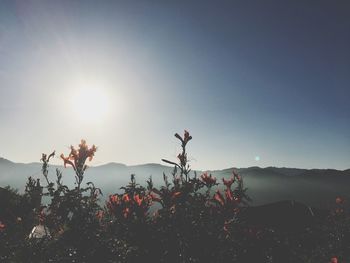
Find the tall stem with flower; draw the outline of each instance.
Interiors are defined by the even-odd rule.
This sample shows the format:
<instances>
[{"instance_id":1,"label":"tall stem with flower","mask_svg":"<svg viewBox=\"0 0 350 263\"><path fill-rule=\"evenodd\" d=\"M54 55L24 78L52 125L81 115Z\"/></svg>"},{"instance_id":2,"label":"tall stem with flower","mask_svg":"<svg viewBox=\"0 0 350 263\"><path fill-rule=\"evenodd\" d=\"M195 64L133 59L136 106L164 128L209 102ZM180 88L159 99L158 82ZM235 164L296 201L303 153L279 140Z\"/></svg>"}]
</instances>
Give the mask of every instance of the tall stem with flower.
<instances>
[{"instance_id":1,"label":"tall stem with flower","mask_svg":"<svg viewBox=\"0 0 350 263\"><path fill-rule=\"evenodd\" d=\"M186 148L187 143L192 139L192 137L186 129L184 132L184 136L182 137L177 133L176 132L175 137L181 141L181 144L182 152L178 154L177 158L179 159L179 164L176 163L165 159L162 159L162 161L170 164L174 165L180 169L180 177L182 181L184 179L183 176L185 176L185 180L187 183L189 179L189 176L188 176L191 170L189 165L188 162Z\"/></svg>"},{"instance_id":2,"label":"tall stem with flower","mask_svg":"<svg viewBox=\"0 0 350 263\"><path fill-rule=\"evenodd\" d=\"M73 146L70 147L71 150L68 156L66 158L62 153L60 157L63 159L65 168L67 164L68 164L72 166L74 170L76 179L77 189L79 190L81 184L83 180L84 173L88 166L85 164L86 160L92 161L90 160L92 160L97 149L97 148L94 144L90 149L87 144L85 140L81 140L81 142L79 145L78 149L77 149Z\"/></svg>"}]
</instances>

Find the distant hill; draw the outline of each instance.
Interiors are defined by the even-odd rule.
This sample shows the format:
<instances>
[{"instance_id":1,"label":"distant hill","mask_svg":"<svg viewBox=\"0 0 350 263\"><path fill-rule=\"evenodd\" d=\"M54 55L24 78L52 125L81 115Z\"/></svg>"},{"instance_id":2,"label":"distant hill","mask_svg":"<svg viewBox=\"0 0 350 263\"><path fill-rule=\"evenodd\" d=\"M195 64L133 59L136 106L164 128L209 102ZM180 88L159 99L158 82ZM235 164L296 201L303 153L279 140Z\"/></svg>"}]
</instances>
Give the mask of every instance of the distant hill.
<instances>
[{"instance_id":1,"label":"distant hill","mask_svg":"<svg viewBox=\"0 0 350 263\"><path fill-rule=\"evenodd\" d=\"M4 158L0 157L0 164L3 165L9 165L14 164L14 163Z\"/></svg>"},{"instance_id":2,"label":"distant hill","mask_svg":"<svg viewBox=\"0 0 350 263\"><path fill-rule=\"evenodd\" d=\"M295 200L313 206L326 207L332 205L337 196L341 196L350 199L350 169L344 171L331 169L309 169L287 168L268 167L264 168L256 167L250 167L246 168L229 168L221 170L208 171L221 180L222 177L229 178L233 169L243 177L245 185L249 189L248 193L253 199L252 205L259 205L284 200ZM142 185L146 185L146 180L151 176L156 185L162 184L163 180L163 172L169 176L173 168L171 167L153 163L129 166L121 163L109 163L102 165L89 168L86 172L84 180L85 183L90 181L94 182L96 186L101 188L105 197L109 194L119 191L120 187L128 183L131 174L135 174L137 182ZM15 163L0 157L0 186L4 186L9 185L14 188L24 191L25 182L29 176L42 179L40 163L31 163L27 164L19 163ZM66 184L74 186L74 175L72 169L53 165L50 168L50 177L55 178L55 169L60 169L63 173L63 179ZM202 171L197 171L199 175Z\"/></svg>"}]
</instances>

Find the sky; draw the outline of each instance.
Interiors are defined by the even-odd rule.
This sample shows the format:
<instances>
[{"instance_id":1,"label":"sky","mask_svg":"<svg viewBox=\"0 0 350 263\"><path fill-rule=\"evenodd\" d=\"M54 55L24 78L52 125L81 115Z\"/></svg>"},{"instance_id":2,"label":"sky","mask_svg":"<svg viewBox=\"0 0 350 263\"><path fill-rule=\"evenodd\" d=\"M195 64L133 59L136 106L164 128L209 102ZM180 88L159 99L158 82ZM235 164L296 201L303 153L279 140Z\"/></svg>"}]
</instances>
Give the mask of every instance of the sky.
<instances>
[{"instance_id":1,"label":"sky","mask_svg":"<svg viewBox=\"0 0 350 263\"><path fill-rule=\"evenodd\" d=\"M350 167L350 1L279 1L101 1L0 1L0 156L16 162L38 162L43 152L69 153L69 146L78 144L82 138L99 147L92 165L114 162L129 164L160 163L162 158L175 160L180 146L173 133L187 130L194 136L188 147L188 156L194 169L222 169L230 167L267 166L310 168L327 168L346 169ZM61 163L58 156L53 162Z\"/></svg>"}]
</instances>

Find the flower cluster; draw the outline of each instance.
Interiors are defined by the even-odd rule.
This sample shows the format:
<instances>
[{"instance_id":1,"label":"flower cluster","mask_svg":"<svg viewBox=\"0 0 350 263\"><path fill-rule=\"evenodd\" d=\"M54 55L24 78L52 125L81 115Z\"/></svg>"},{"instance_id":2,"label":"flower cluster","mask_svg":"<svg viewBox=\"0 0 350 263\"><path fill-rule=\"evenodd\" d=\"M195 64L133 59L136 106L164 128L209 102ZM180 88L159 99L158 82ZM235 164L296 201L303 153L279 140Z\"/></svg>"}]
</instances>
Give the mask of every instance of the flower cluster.
<instances>
[{"instance_id":1,"label":"flower cluster","mask_svg":"<svg viewBox=\"0 0 350 263\"><path fill-rule=\"evenodd\" d=\"M85 140L81 140L81 143L79 144L77 149L73 146L70 147L71 150L68 156L66 157L62 153L60 157L63 159L65 168L67 164L72 166L76 174L76 181L78 185L78 189L79 188L82 181L85 170L87 169L86 160L90 161L93 159L94 155L97 150L97 148L94 144L90 149Z\"/></svg>"},{"instance_id":2,"label":"flower cluster","mask_svg":"<svg viewBox=\"0 0 350 263\"><path fill-rule=\"evenodd\" d=\"M216 177L214 177L210 174L209 176L207 172L203 173L200 177L201 181L209 188L215 185L217 185L216 181Z\"/></svg>"},{"instance_id":3,"label":"flower cluster","mask_svg":"<svg viewBox=\"0 0 350 263\"><path fill-rule=\"evenodd\" d=\"M181 154L180 152L177 157L178 158L180 162L180 166L185 168L188 161L187 156L187 152L186 154L185 148L187 144L192 138L187 130L184 131L184 136L182 137L177 133L176 132L175 137L179 139L181 141L183 150Z\"/></svg>"},{"instance_id":4,"label":"flower cluster","mask_svg":"<svg viewBox=\"0 0 350 263\"><path fill-rule=\"evenodd\" d=\"M127 193L122 194L118 194L110 195L108 200L106 204L109 212L118 218L121 216L126 219L132 216L137 217L143 217L147 216L147 213L151 205L153 200L152 195L148 194L143 194L137 193L133 194Z\"/></svg>"},{"instance_id":5,"label":"flower cluster","mask_svg":"<svg viewBox=\"0 0 350 263\"><path fill-rule=\"evenodd\" d=\"M79 144L79 148L77 149L73 146L70 147L71 151L68 156L69 157L65 157L62 153L61 156L62 160L63 158L65 168L67 164L71 165L75 170L80 170L84 169L85 163L87 159L90 161L92 160L97 149L97 148L94 144L90 149L87 144L85 140L81 140L81 143Z\"/></svg>"},{"instance_id":6,"label":"flower cluster","mask_svg":"<svg viewBox=\"0 0 350 263\"><path fill-rule=\"evenodd\" d=\"M192 138L192 137L186 129L184 132L184 136L182 137L177 133L175 133L175 137L177 138L182 142L182 146L185 147L187 144Z\"/></svg>"},{"instance_id":7,"label":"flower cluster","mask_svg":"<svg viewBox=\"0 0 350 263\"><path fill-rule=\"evenodd\" d=\"M218 189L214 195L213 198L214 202L218 203L220 206L228 208L232 208L237 211L238 205L241 203L242 197L244 193L243 189L238 189L232 190L232 186L236 181L238 182L238 186L241 186L242 182L241 178L238 174L233 171L233 174L230 179L227 179L223 178L222 181L226 188L222 191L225 193L223 193Z\"/></svg>"}]
</instances>

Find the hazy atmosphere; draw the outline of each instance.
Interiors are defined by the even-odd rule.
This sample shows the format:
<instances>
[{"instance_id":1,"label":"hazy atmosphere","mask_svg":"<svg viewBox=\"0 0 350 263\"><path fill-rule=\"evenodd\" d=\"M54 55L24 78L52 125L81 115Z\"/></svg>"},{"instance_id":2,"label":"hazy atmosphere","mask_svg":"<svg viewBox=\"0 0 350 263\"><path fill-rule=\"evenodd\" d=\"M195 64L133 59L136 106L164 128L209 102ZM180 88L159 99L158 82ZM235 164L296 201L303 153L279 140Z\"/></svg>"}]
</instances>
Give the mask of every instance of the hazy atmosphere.
<instances>
[{"instance_id":1,"label":"hazy atmosphere","mask_svg":"<svg viewBox=\"0 0 350 263\"><path fill-rule=\"evenodd\" d=\"M70 144L76 144L84 137L89 144L95 144L99 147L93 165L115 162L130 164L159 163L161 158L175 159L179 148L173 134L188 129L194 137L189 148L191 164L194 169L221 169L231 167L266 166L346 169L350 167L350 48L350 4L345 1L260 1L221 1L220 5L215 1L190 2L144 1L9 1L1 0L0 5L0 156L15 162L38 162L42 153L56 149L58 153L68 153ZM55 163L62 163L56 156Z\"/></svg>"}]
</instances>

